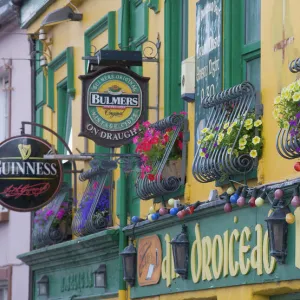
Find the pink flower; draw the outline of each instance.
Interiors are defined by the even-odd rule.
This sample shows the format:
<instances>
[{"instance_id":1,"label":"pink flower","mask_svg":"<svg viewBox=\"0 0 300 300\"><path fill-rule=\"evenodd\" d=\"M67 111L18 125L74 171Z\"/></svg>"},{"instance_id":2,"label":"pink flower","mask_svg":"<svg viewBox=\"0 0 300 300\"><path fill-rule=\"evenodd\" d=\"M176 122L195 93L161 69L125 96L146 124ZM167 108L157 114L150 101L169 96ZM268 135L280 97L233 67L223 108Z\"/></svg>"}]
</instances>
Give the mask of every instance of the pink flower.
<instances>
[{"instance_id":1,"label":"pink flower","mask_svg":"<svg viewBox=\"0 0 300 300\"><path fill-rule=\"evenodd\" d=\"M180 150L182 150L183 144L181 140L178 140L178 146Z\"/></svg>"},{"instance_id":2,"label":"pink flower","mask_svg":"<svg viewBox=\"0 0 300 300\"><path fill-rule=\"evenodd\" d=\"M138 136L135 136L133 139L133 143L136 144L138 143Z\"/></svg>"},{"instance_id":3,"label":"pink flower","mask_svg":"<svg viewBox=\"0 0 300 300\"><path fill-rule=\"evenodd\" d=\"M136 123L134 127L134 129L139 130L140 124L138 123Z\"/></svg>"},{"instance_id":4,"label":"pink flower","mask_svg":"<svg viewBox=\"0 0 300 300\"><path fill-rule=\"evenodd\" d=\"M147 162L149 158L147 157L149 156L143 155L142 154L141 159L143 162Z\"/></svg>"},{"instance_id":5,"label":"pink flower","mask_svg":"<svg viewBox=\"0 0 300 300\"><path fill-rule=\"evenodd\" d=\"M150 128L148 127L152 124L148 121L144 121L146 122L143 122L143 126L147 128Z\"/></svg>"},{"instance_id":6,"label":"pink flower","mask_svg":"<svg viewBox=\"0 0 300 300\"><path fill-rule=\"evenodd\" d=\"M143 173L147 173L151 172L152 168L152 167L147 165L143 165L142 167L141 165L141 170Z\"/></svg>"},{"instance_id":7,"label":"pink flower","mask_svg":"<svg viewBox=\"0 0 300 300\"><path fill-rule=\"evenodd\" d=\"M57 219L61 220L64 216L65 215L65 211L62 209L60 209L56 216L57 218Z\"/></svg>"},{"instance_id":8,"label":"pink flower","mask_svg":"<svg viewBox=\"0 0 300 300\"><path fill-rule=\"evenodd\" d=\"M187 115L187 112L183 111L181 111L180 114L183 115Z\"/></svg>"},{"instance_id":9,"label":"pink flower","mask_svg":"<svg viewBox=\"0 0 300 300\"><path fill-rule=\"evenodd\" d=\"M49 217L54 214L53 210L51 209L46 213L46 217Z\"/></svg>"}]
</instances>

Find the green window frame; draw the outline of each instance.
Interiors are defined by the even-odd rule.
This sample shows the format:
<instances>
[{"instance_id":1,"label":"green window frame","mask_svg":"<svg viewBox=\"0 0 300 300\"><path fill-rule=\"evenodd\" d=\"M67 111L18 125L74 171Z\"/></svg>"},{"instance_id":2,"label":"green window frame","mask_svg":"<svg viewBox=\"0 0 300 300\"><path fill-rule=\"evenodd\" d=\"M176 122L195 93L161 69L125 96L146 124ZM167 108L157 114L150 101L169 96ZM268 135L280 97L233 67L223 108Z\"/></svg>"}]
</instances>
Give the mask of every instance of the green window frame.
<instances>
[{"instance_id":1,"label":"green window frame","mask_svg":"<svg viewBox=\"0 0 300 300\"><path fill-rule=\"evenodd\" d=\"M260 59L261 47L260 35L258 40L247 43L246 39L247 27L247 14L250 10L246 7L248 3L259 4L259 9L261 0L244 0L240 1L230 0L225 0L224 7L224 45L223 49L224 63L223 86L225 90L246 80L251 81L247 73L247 68L250 62L252 62L256 59ZM237 175L230 178L235 181L245 181L257 178L257 167L249 173L244 175ZM260 66L257 75L259 78L258 84L253 82L257 92L256 97L255 109L260 109L261 105L260 88ZM227 179L223 181L217 181L215 186L221 186L229 183ZM260 21L260 8L256 13L250 17L255 18ZM259 27L254 27L251 29L259 29L260 33L260 23L256 23Z\"/></svg>"}]
</instances>

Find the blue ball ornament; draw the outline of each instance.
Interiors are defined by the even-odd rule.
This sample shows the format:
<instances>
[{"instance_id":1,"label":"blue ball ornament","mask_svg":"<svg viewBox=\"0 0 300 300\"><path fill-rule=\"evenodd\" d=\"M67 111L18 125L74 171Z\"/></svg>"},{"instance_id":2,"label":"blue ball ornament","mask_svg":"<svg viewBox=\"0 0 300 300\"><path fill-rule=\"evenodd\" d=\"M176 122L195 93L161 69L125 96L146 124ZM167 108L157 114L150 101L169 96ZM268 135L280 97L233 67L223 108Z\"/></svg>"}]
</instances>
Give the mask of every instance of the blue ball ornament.
<instances>
[{"instance_id":1,"label":"blue ball ornament","mask_svg":"<svg viewBox=\"0 0 300 300\"><path fill-rule=\"evenodd\" d=\"M237 201L239 197L240 196L236 193L234 193L230 198L230 202L235 204L236 202L237 204Z\"/></svg>"},{"instance_id":2,"label":"blue ball ornament","mask_svg":"<svg viewBox=\"0 0 300 300\"><path fill-rule=\"evenodd\" d=\"M135 216L132 217L132 222L134 223L138 223L139 221L139 217Z\"/></svg>"},{"instance_id":3,"label":"blue ball ornament","mask_svg":"<svg viewBox=\"0 0 300 300\"><path fill-rule=\"evenodd\" d=\"M152 220L157 220L158 219L158 215L155 213L151 215Z\"/></svg>"},{"instance_id":4,"label":"blue ball ornament","mask_svg":"<svg viewBox=\"0 0 300 300\"><path fill-rule=\"evenodd\" d=\"M174 216L177 215L178 211L178 208L171 208L170 210L170 214Z\"/></svg>"}]
</instances>

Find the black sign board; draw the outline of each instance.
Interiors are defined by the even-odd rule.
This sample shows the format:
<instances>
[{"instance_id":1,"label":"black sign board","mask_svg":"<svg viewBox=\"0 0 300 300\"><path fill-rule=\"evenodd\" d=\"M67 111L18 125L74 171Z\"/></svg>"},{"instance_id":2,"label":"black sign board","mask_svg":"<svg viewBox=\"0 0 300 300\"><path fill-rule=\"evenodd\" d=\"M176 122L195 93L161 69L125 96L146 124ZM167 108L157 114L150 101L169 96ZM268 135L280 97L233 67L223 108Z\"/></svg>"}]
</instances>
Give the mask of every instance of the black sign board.
<instances>
[{"instance_id":1,"label":"black sign board","mask_svg":"<svg viewBox=\"0 0 300 300\"><path fill-rule=\"evenodd\" d=\"M148 84L149 78L142 77L125 67L112 66L110 67L105 67L95 72L80 76L79 77L82 81L82 110L81 131L79 136L83 136L93 140L96 144L107 147L118 147L130 143L133 137L138 133L135 127L136 123L140 122L145 120L146 116L148 100Z\"/></svg>"},{"instance_id":2,"label":"black sign board","mask_svg":"<svg viewBox=\"0 0 300 300\"><path fill-rule=\"evenodd\" d=\"M196 113L195 117L196 141L199 139L200 131L205 125L205 120L208 116L208 113L201 107L201 103L204 98L211 96L221 91L222 87L222 0L202 0L197 3L196 16L196 97L195 101Z\"/></svg>"},{"instance_id":3,"label":"black sign board","mask_svg":"<svg viewBox=\"0 0 300 300\"><path fill-rule=\"evenodd\" d=\"M60 187L63 175L61 162L58 160L48 160L43 158L44 155L52 151L50 144L43 140L32 136L22 135L5 140L0 145L0 204L9 209L16 211L33 211L44 206L54 198Z\"/></svg>"}]
</instances>

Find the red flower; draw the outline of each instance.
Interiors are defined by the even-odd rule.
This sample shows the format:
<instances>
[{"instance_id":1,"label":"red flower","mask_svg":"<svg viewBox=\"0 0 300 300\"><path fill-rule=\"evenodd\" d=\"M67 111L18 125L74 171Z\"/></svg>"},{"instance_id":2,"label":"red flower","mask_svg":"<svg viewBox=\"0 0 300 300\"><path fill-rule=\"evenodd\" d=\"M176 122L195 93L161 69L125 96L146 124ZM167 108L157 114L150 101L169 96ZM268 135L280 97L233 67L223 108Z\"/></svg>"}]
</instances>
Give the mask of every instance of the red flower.
<instances>
[{"instance_id":1,"label":"red flower","mask_svg":"<svg viewBox=\"0 0 300 300\"><path fill-rule=\"evenodd\" d=\"M155 180L155 176L152 174L148 174L147 176L150 181L154 181Z\"/></svg>"},{"instance_id":2,"label":"red flower","mask_svg":"<svg viewBox=\"0 0 300 300\"><path fill-rule=\"evenodd\" d=\"M178 135L179 138L182 139L183 139L183 132L181 130Z\"/></svg>"},{"instance_id":3,"label":"red flower","mask_svg":"<svg viewBox=\"0 0 300 300\"><path fill-rule=\"evenodd\" d=\"M164 134L163 139L166 144L169 140L169 138L168 134Z\"/></svg>"},{"instance_id":4,"label":"red flower","mask_svg":"<svg viewBox=\"0 0 300 300\"><path fill-rule=\"evenodd\" d=\"M178 140L178 146L180 149L181 150L182 150L183 144L181 140Z\"/></svg>"}]
</instances>

